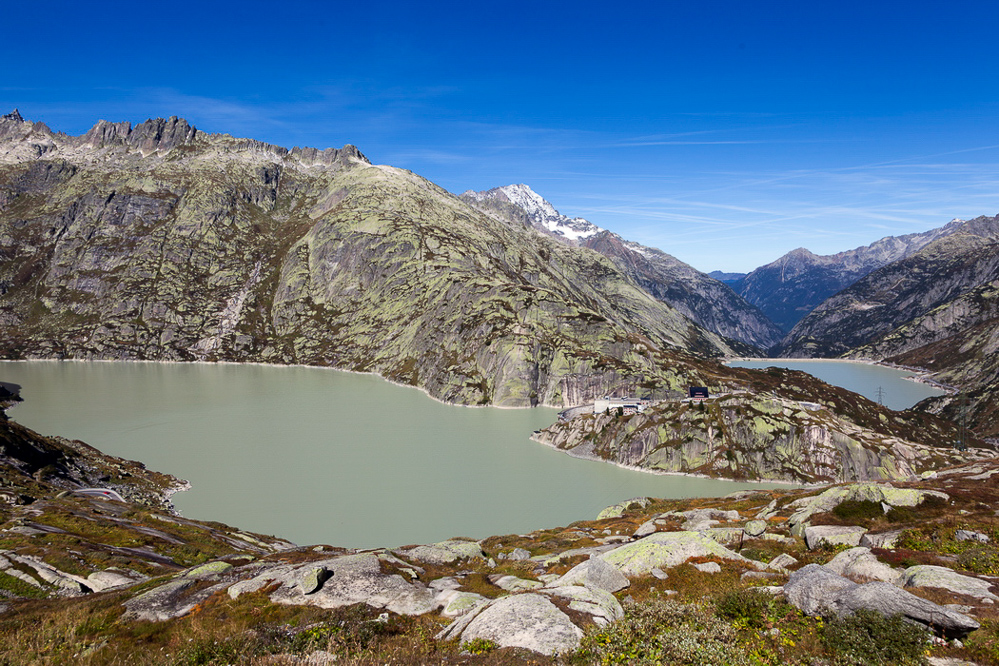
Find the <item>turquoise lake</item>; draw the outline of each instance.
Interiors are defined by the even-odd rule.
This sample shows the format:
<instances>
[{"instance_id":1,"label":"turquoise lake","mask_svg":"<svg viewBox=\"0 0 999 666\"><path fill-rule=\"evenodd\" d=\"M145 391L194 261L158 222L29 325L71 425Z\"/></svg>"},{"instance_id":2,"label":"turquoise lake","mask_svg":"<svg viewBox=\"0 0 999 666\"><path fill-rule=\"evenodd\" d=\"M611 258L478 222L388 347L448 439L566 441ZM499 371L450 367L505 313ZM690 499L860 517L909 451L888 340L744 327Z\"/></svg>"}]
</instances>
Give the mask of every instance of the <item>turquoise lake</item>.
<instances>
[{"instance_id":1,"label":"turquoise lake","mask_svg":"<svg viewBox=\"0 0 999 666\"><path fill-rule=\"evenodd\" d=\"M778 487L645 473L574 458L530 440L531 433L554 422L555 409L466 408L441 404L414 389L393 385L377 377L316 368L251 365L50 361L0 362L0 380L20 384L25 402L8 411L11 418L41 433L79 439L106 452L146 463L147 467L188 480L193 489L174 495L174 504L187 517L217 521L306 544L371 547L426 543L455 536L482 537L560 526L594 517L606 506L636 496L679 497L724 495L745 488Z\"/></svg>"},{"instance_id":2,"label":"turquoise lake","mask_svg":"<svg viewBox=\"0 0 999 666\"><path fill-rule=\"evenodd\" d=\"M892 410L904 410L929 397L943 395L945 391L928 384L913 381L907 378L917 376L914 372L854 361L814 359L751 359L751 360L731 362L730 366L761 369L768 367L780 367L804 371L830 384L842 387L864 396L875 402L879 401L878 388L882 389L881 402Z\"/></svg>"}]
</instances>

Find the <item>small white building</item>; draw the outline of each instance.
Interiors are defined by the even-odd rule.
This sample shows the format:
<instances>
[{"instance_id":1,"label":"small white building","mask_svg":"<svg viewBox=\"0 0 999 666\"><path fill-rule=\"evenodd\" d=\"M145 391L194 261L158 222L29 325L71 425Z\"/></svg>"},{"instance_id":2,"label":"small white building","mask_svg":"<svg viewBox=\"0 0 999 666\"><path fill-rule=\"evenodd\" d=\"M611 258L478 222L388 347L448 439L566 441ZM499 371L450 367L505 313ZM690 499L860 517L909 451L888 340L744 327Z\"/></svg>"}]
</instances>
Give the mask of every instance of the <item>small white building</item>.
<instances>
[{"instance_id":1,"label":"small white building","mask_svg":"<svg viewBox=\"0 0 999 666\"><path fill-rule=\"evenodd\" d=\"M648 399L643 399L630 397L618 398L605 397L594 401L593 414L601 414L621 408L625 415L644 412L650 403Z\"/></svg>"}]
</instances>

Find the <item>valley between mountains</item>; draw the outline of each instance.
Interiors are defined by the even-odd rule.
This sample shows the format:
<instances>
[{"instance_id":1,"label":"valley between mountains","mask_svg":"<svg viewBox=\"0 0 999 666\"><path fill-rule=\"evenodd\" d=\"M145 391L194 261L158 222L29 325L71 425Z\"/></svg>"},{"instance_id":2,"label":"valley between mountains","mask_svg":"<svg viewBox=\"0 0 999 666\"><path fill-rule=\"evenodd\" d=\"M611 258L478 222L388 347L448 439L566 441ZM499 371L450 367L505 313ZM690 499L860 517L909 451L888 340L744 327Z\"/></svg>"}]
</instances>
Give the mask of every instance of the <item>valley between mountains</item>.
<instances>
[{"instance_id":1,"label":"valley between mountains","mask_svg":"<svg viewBox=\"0 0 999 666\"><path fill-rule=\"evenodd\" d=\"M59 624L33 661L2 652L9 663L124 663L137 644L165 653L147 663L304 663L313 650L329 663L379 663L380 655L421 654L419 663L554 662L613 663L599 651L630 637L606 632L652 607L683 627L712 626L711 651L739 643L741 651L716 663L805 663L830 653L823 624L805 618L871 608L864 594L892 598L950 654L988 660L999 642L988 576L996 575L993 477L999 382L999 220L985 216L822 258L800 249L745 276L716 280L658 249L643 246L579 218L569 219L524 184L455 195L409 171L372 163L358 148L291 149L199 130L177 117L132 124L101 121L83 136L68 136L14 113L0 117L0 356L6 359L97 359L300 364L374 373L448 403L513 407L588 405L604 395L650 397L642 414L582 413L534 434L535 440L576 455L651 471L840 486L785 493L763 491L706 503L638 499L563 530L363 552L339 546L298 548L281 540L172 516L169 495L181 482L75 442L43 437L3 417L0 595L13 599L73 597L65 612L46 602L11 601L19 616ZM927 369L953 392L897 412L797 371L729 368L725 358L769 355L861 358ZM752 611L775 625L793 616L809 649L761 639L722 610L758 602L715 595L721 625L710 624L698 590L723 579L729 588L777 581L783 606ZM889 586L878 593L844 577L820 603L795 596L844 544L866 550L850 556L889 568L860 573L840 560L836 575ZM243 637L233 653L213 652L221 636L198 616ZM125 503L82 497L76 492L92 485L116 490ZM0 614L2 630L27 641L29 625ZM193 654L177 642L185 630L209 637ZM702 403L684 400L690 386L708 387L712 396ZM970 652L950 641L972 635ZM947 580L921 578L925 565ZM748 661L754 648L767 660Z\"/></svg>"}]
</instances>

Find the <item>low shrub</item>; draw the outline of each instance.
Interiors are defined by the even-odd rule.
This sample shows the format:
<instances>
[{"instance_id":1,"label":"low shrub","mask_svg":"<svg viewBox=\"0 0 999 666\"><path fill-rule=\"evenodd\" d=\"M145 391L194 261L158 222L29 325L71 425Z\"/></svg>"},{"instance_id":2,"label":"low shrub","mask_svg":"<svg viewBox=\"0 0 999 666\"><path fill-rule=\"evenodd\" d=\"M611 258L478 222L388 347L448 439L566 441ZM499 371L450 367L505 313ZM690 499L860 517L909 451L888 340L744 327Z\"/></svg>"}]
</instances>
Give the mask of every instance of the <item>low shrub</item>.
<instances>
[{"instance_id":1,"label":"low shrub","mask_svg":"<svg viewBox=\"0 0 999 666\"><path fill-rule=\"evenodd\" d=\"M745 655L736 643L736 632L732 626L715 616L707 606L699 604L686 604L655 596L644 603L631 605L626 608L624 618L614 623L590 631L583 639L579 650L569 659L570 663L584 664L595 663L607 665L624 664L639 666L649 666L661 664L701 666L724 665L735 666L748 663Z\"/></svg>"},{"instance_id":2,"label":"low shrub","mask_svg":"<svg viewBox=\"0 0 999 666\"><path fill-rule=\"evenodd\" d=\"M462 650L469 653L469 654L476 655L486 654L493 651L498 648L498 644L491 640L483 638L476 638L462 644Z\"/></svg>"},{"instance_id":3,"label":"low shrub","mask_svg":"<svg viewBox=\"0 0 999 666\"><path fill-rule=\"evenodd\" d=\"M767 593L749 588L737 590L725 594L716 601L716 611L719 616L732 621L738 625L758 629L768 627L791 615L797 616L801 613L787 601Z\"/></svg>"},{"instance_id":4,"label":"low shrub","mask_svg":"<svg viewBox=\"0 0 999 666\"><path fill-rule=\"evenodd\" d=\"M874 611L863 609L850 616L830 619L825 625L823 643L836 665L847 666L910 666L927 664L926 656L929 634L926 629L908 622L899 616L886 617Z\"/></svg>"},{"instance_id":5,"label":"low shrub","mask_svg":"<svg viewBox=\"0 0 999 666\"><path fill-rule=\"evenodd\" d=\"M885 513L881 505L881 503L869 500L846 500L837 505L832 511L835 516L843 520L856 521L872 520L883 517Z\"/></svg>"}]
</instances>

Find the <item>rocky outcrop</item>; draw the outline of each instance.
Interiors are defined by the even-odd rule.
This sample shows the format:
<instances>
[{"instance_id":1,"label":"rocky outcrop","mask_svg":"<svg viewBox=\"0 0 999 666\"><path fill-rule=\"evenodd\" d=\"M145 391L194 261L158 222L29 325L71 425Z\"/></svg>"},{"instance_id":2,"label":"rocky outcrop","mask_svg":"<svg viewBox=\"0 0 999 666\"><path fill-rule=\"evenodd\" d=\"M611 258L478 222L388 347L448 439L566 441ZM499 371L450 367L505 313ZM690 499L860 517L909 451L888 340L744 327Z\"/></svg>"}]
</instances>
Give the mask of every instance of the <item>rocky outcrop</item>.
<instances>
[{"instance_id":1,"label":"rocky outcrop","mask_svg":"<svg viewBox=\"0 0 999 666\"><path fill-rule=\"evenodd\" d=\"M838 401L823 403L748 394L731 394L699 404L682 401L666 401L654 404L643 413L627 416L612 414L583 415L557 423L534 434L533 439L574 456L607 461L657 472L697 473L705 476L783 481L846 481L903 479L936 466L946 459L957 462L964 454L938 446L941 430L950 433L954 427L938 421L933 428L902 425L908 416L877 408L874 404L856 405L858 412ZM853 419L842 415L853 411ZM971 455L988 455L983 450Z\"/></svg>"}]
</instances>

